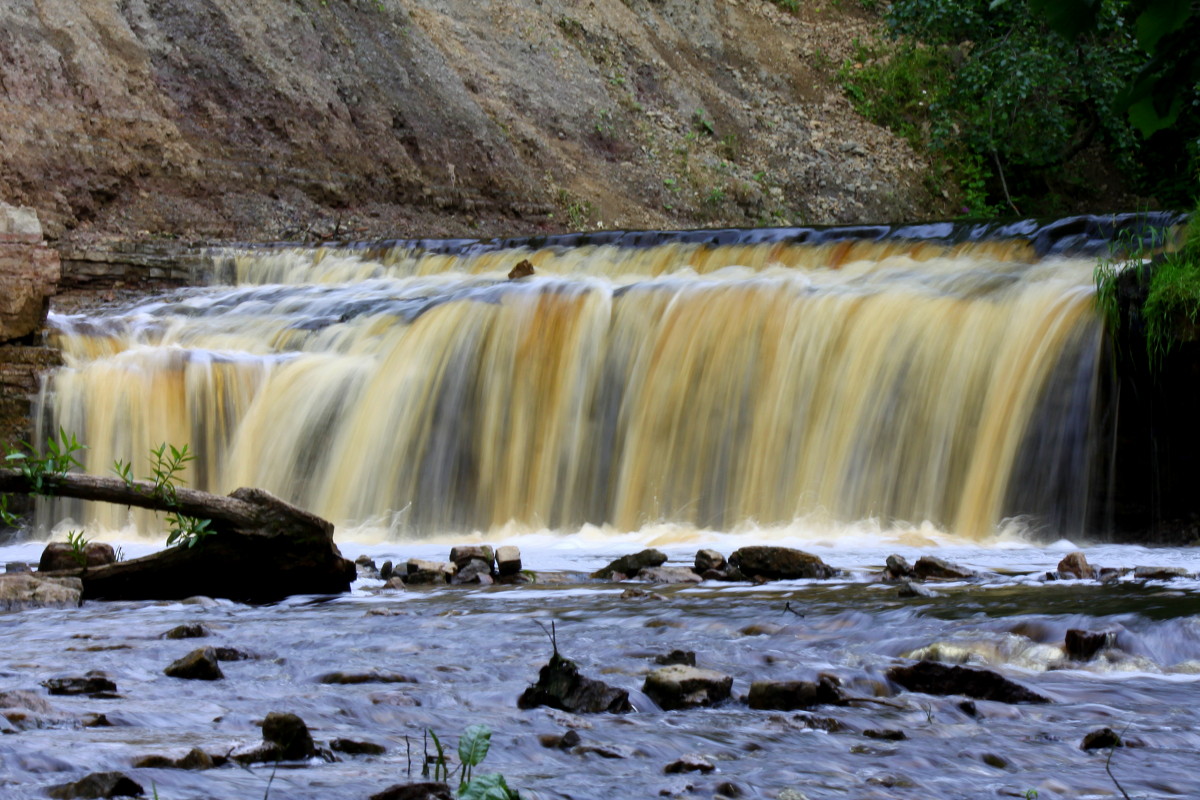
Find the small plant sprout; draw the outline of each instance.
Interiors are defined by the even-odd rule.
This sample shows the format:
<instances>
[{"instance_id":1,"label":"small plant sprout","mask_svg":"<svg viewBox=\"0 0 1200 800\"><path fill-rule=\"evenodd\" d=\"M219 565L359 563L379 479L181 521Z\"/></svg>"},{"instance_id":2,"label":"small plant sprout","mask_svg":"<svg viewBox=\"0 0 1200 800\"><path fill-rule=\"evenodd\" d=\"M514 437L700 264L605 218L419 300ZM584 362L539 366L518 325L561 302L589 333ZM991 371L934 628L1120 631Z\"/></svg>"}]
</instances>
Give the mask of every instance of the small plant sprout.
<instances>
[{"instance_id":1,"label":"small plant sprout","mask_svg":"<svg viewBox=\"0 0 1200 800\"><path fill-rule=\"evenodd\" d=\"M66 540L71 550L71 557L81 568L87 566L87 559L86 548L90 541L86 538L82 532L72 530L67 533Z\"/></svg>"}]
</instances>

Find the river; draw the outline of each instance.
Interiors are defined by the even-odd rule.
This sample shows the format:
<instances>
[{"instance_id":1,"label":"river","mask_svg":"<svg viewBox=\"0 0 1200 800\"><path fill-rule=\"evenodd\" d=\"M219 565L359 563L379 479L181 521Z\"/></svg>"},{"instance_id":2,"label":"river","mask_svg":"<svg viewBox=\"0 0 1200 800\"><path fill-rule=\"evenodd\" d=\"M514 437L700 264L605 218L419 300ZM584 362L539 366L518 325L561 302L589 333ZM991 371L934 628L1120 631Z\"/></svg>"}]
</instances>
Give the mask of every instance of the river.
<instances>
[{"instance_id":1,"label":"river","mask_svg":"<svg viewBox=\"0 0 1200 800\"><path fill-rule=\"evenodd\" d=\"M677 242L635 248L577 241L575 247L232 250L213 255L220 281L50 322L67 365L46 384L43 430L68 429L86 443L85 468L101 475L121 460L146 475L148 449L162 442L191 445L188 485L219 491L257 484L334 520L343 553L402 563L412 557L444 559L454 543L515 544L541 580L531 585L390 589L365 576L343 597L300 597L261 607L201 599L179 603L103 603L1 614L0 690L44 693L40 681L103 669L117 685L118 699L48 696L50 707L0 719L0 795L23 800L91 771L122 770L164 800L359 799L419 775L423 734L430 729L452 744L468 725L485 723L494 733L486 764L529 798L695 797L836 798L1120 797L1166 798L1199 796L1200 712L1200 550L1105 543L1090 502L1101 331L1090 301L1093 255L1038 251L1027 242L700 244ZM830 580L669 586L591 581L585 576L618 555L654 545L685 566L701 546L728 553L749 543L801 547L846 572ZM258 722L271 710L299 713L320 743L350 737L386 746L385 755L196 771L131 767L141 755L181 756L195 746L217 755L259 742ZM994 668L1053 700L1041 706L978 701L972 716L954 698L905 693L884 678L887 667L921 657ZM578 716L517 708L516 699L551 653L542 625L554 621L560 649L589 675L630 691L635 713ZM734 699L714 708L662 712L640 689L655 657L675 649L695 650L698 665L732 675ZM38 517L56 539L77 528L140 556L161 542L162 521L126 510L44 503ZM882 700L801 712L756 712L739 700L754 680L810 679L832 673L855 695ZM937 597L903 598L877 575L890 554L939 556L981 571L978 579L934 584ZM1044 579L1077 546L1098 566L1180 566L1194 577L1107 583ZM200 644L236 647L254 658L222 664L226 679L209 683L166 678L162 668ZM1112 632L1113 646L1086 664L1066 659L1062 641L1069 628ZM411 682L338 685L318 681L333 671L403 673ZM1122 733L1132 747L1083 752L1083 735L1104 726ZM0 546L0 560L36 562L44 542L30 539ZM689 753L709 759L712 773L665 774L666 765ZM162 640L166 629L200 621L213 631L207 640ZM542 747L538 736L577 729L582 751ZM506 272L527 257L536 274L510 282ZM899 729L904 740L870 738L866 729ZM112 725L84 726L98 712ZM638 585L661 597L625 594Z\"/></svg>"}]
</instances>

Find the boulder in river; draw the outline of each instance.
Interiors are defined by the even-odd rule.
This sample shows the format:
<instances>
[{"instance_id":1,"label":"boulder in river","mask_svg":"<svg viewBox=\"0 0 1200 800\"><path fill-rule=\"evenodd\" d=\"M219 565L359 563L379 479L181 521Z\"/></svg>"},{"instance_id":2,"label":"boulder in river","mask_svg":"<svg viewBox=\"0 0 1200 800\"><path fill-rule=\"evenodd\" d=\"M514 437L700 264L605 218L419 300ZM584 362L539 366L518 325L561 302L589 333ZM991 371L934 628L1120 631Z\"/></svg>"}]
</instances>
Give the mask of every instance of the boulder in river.
<instances>
[{"instance_id":1,"label":"boulder in river","mask_svg":"<svg viewBox=\"0 0 1200 800\"><path fill-rule=\"evenodd\" d=\"M72 577L49 577L44 575L29 573L7 573L0 576L0 611L13 611L34 608L66 608L79 606L82 601L83 584L80 579Z\"/></svg>"},{"instance_id":2,"label":"boulder in river","mask_svg":"<svg viewBox=\"0 0 1200 800\"><path fill-rule=\"evenodd\" d=\"M1090 733L1086 734L1080 745L1080 749L1086 751L1094 749L1102 749L1118 747L1123 745L1121 738L1117 733L1110 728L1106 727L1089 732Z\"/></svg>"},{"instance_id":3,"label":"boulder in river","mask_svg":"<svg viewBox=\"0 0 1200 800\"><path fill-rule=\"evenodd\" d=\"M1078 661L1089 661L1101 650L1110 644L1111 634L1104 632L1097 632L1078 629L1071 629L1066 632L1064 643L1064 649L1069 657Z\"/></svg>"},{"instance_id":4,"label":"boulder in river","mask_svg":"<svg viewBox=\"0 0 1200 800\"><path fill-rule=\"evenodd\" d=\"M53 786L46 790L48 797L65 800L145 796L143 787L121 772L103 772L90 774L75 782Z\"/></svg>"},{"instance_id":5,"label":"boulder in river","mask_svg":"<svg viewBox=\"0 0 1200 800\"><path fill-rule=\"evenodd\" d=\"M679 649L674 649L670 653L656 655L654 659L655 663L662 665L675 665L696 666L696 655L694 651L686 651Z\"/></svg>"},{"instance_id":6,"label":"boulder in river","mask_svg":"<svg viewBox=\"0 0 1200 800\"><path fill-rule=\"evenodd\" d=\"M371 795L369 800L454 800L454 796L448 784L439 782L421 782L423 783L400 784L394 785L377 794Z\"/></svg>"},{"instance_id":7,"label":"boulder in river","mask_svg":"<svg viewBox=\"0 0 1200 800\"><path fill-rule=\"evenodd\" d=\"M181 624L161 634L159 638L173 640L192 638L202 638L210 636L211 632L206 626L201 623Z\"/></svg>"},{"instance_id":8,"label":"boulder in river","mask_svg":"<svg viewBox=\"0 0 1200 800\"><path fill-rule=\"evenodd\" d=\"M667 556L663 553L655 549L647 549L634 554L630 554L620 557L594 573L590 577L602 579L614 579L617 574L623 578L637 575L643 568L658 567L666 562Z\"/></svg>"},{"instance_id":9,"label":"boulder in river","mask_svg":"<svg viewBox=\"0 0 1200 800\"><path fill-rule=\"evenodd\" d=\"M912 692L936 695L963 695L971 698L1006 703L1050 703L1049 699L991 670L948 665L931 661L922 661L912 665L892 667L887 673L888 679Z\"/></svg>"},{"instance_id":10,"label":"boulder in river","mask_svg":"<svg viewBox=\"0 0 1200 800\"><path fill-rule=\"evenodd\" d=\"M262 732L264 741L277 749L279 759L288 761L308 759L315 755L315 746L308 728L302 719L295 714L284 712L270 712L262 722Z\"/></svg>"},{"instance_id":11,"label":"boulder in river","mask_svg":"<svg viewBox=\"0 0 1200 800\"><path fill-rule=\"evenodd\" d=\"M695 573L691 568L683 567L676 567L661 566L644 568L637 573L636 579L653 583L674 584L698 583L702 580L701 576Z\"/></svg>"},{"instance_id":12,"label":"boulder in river","mask_svg":"<svg viewBox=\"0 0 1200 800\"><path fill-rule=\"evenodd\" d=\"M906 578L902 581L897 592L897 596L901 598L907 598L920 597L931 598L940 596L938 593L930 589L915 581Z\"/></svg>"},{"instance_id":13,"label":"boulder in river","mask_svg":"<svg viewBox=\"0 0 1200 800\"><path fill-rule=\"evenodd\" d=\"M197 648L170 665L163 671L167 676L182 679L211 681L225 678L219 666L215 649L211 647Z\"/></svg>"},{"instance_id":14,"label":"boulder in river","mask_svg":"<svg viewBox=\"0 0 1200 800\"><path fill-rule=\"evenodd\" d=\"M807 709L819 705L843 705L846 699L841 689L833 679L823 677L816 681L756 681L752 683L747 701L750 708L760 710L782 710L787 711Z\"/></svg>"},{"instance_id":15,"label":"boulder in river","mask_svg":"<svg viewBox=\"0 0 1200 800\"><path fill-rule=\"evenodd\" d=\"M210 769L218 765L217 760L204 751L198 748L192 748L188 753L177 759L159 755L152 755L143 757L134 761L133 766L137 768L168 768L188 770L201 770Z\"/></svg>"},{"instance_id":16,"label":"boulder in river","mask_svg":"<svg viewBox=\"0 0 1200 800\"><path fill-rule=\"evenodd\" d=\"M934 556L922 556L915 564L913 568L914 574L922 580L934 579L949 580L961 580L975 577L976 573L970 569Z\"/></svg>"},{"instance_id":17,"label":"boulder in river","mask_svg":"<svg viewBox=\"0 0 1200 800\"><path fill-rule=\"evenodd\" d=\"M747 577L752 579L761 578L769 580L808 579L820 579L832 577L837 574L837 570L824 563L819 557L793 548L766 546L751 546L737 549L729 558L729 564L738 569Z\"/></svg>"},{"instance_id":18,"label":"boulder in river","mask_svg":"<svg viewBox=\"0 0 1200 800\"><path fill-rule=\"evenodd\" d=\"M517 547L509 545L499 547L496 551L496 561L497 571L500 576L509 576L519 574L522 569L522 563L520 551Z\"/></svg>"},{"instance_id":19,"label":"boulder in river","mask_svg":"<svg viewBox=\"0 0 1200 800\"><path fill-rule=\"evenodd\" d=\"M1063 578L1090 579L1096 577L1096 571L1088 562L1085 555L1082 551L1072 551L1062 558L1057 567L1057 571Z\"/></svg>"},{"instance_id":20,"label":"boulder in river","mask_svg":"<svg viewBox=\"0 0 1200 800\"><path fill-rule=\"evenodd\" d=\"M42 686L46 687L51 695L93 695L111 693L117 690L116 684L108 678L104 672L96 671L91 671L80 677L52 678L42 682Z\"/></svg>"},{"instance_id":21,"label":"boulder in river","mask_svg":"<svg viewBox=\"0 0 1200 800\"><path fill-rule=\"evenodd\" d=\"M575 663L560 656L556 649L548 663L540 669L538 680L524 691L518 700L518 708L529 709L544 706L574 713L625 712L633 710L628 698L628 692L608 685L601 681L582 676Z\"/></svg>"},{"instance_id":22,"label":"boulder in river","mask_svg":"<svg viewBox=\"0 0 1200 800\"><path fill-rule=\"evenodd\" d=\"M1170 580L1183 577L1190 577L1191 573L1183 567L1170 567L1138 566L1134 568L1133 577L1139 580Z\"/></svg>"},{"instance_id":23,"label":"boulder in river","mask_svg":"<svg viewBox=\"0 0 1200 800\"><path fill-rule=\"evenodd\" d=\"M680 709L713 705L729 698L733 677L716 671L677 664L657 669L647 675L642 690L664 710Z\"/></svg>"},{"instance_id":24,"label":"boulder in river","mask_svg":"<svg viewBox=\"0 0 1200 800\"><path fill-rule=\"evenodd\" d=\"M676 774L688 772L698 772L706 774L715 770L715 765L705 758L701 756L693 754L689 754L681 757L667 765L664 769L664 773L669 774Z\"/></svg>"},{"instance_id":25,"label":"boulder in river","mask_svg":"<svg viewBox=\"0 0 1200 800\"><path fill-rule=\"evenodd\" d=\"M694 571L698 574L702 575L710 570L719 571L724 571L728 565L726 559L720 552L710 549L701 549L696 553L694 561Z\"/></svg>"},{"instance_id":26,"label":"boulder in river","mask_svg":"<svg viewBox=\"0 0 1200 800\"><path fill-rule=\"evenodd\" d=\"M318 683L326 684L349 685L372 683L420 683L417 679L406 675L373 670L368 672L356 673L338 671L324 674L317 679Z\"/></svg>"},{"instance_id":27,"label":"boulder in river","mask_svg":"<svg viewBox=\"0 0 1200 800\"><path fill-rule=\"evenodd\" d=\"M382 755L387 752L385 747L376 743L339 738L330 742L330 749L337 752L341 752L350 755L369 755L373 756Z\"/></svg>"},{"instance_id":28,"label":"boulder in river","mask_svg":"<svg viewBox=\"0 0 1200 800\"><path fill-rule=\"evenodd\" d=\"M93 567L114 563L116 559L114 547L104 542L88 542L80 552L65 542L52 542L45 547L39 561L38 572L47 572L76 569L82 566Z\"/></svg>"},{"instance_id":29,"label":"boulder in river","mask_svg":"<svg viewBox=\"0 0 1200 800\"><path fill-rule=\"evenodd\" d=\"M914 574L913 567L900 555L893 554L888 556L887 555L884 573L886 578L894 580L910 577Z\"/></svg>"}]
</instances>

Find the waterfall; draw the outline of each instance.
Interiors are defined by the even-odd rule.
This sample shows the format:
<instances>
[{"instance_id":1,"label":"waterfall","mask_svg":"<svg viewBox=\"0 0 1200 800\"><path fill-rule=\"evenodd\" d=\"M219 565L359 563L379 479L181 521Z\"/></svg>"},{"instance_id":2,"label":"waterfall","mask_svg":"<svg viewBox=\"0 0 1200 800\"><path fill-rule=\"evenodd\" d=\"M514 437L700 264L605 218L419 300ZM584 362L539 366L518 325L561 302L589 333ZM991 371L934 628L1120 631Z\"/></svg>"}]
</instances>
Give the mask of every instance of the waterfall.
<instances>
[{"instance_id":1,"label":"waterfall","mask_svg":"<svg viewBox=\"0 0 1200 800\"><path fill-rule=\"evenodd\" d=\"M839 520L926 521L965 537L986 537L1011 516L1067 536L1085 525L1091 422L1101 327L1093 308L1092 259L1040 255L1023 239L953 244L892 241L713 243L674 241L635 247L611 242L498 247L245 248L215 254L219 282L88 317L52 315L51 324L67 365L51 377L42 400L46 429L71 431L87 444L85 469L103 475L120 459L146 475L148 449L161 443L186 444L199 455L185 476L190 486L224 493L244 484L262 487L338 523L382 525L396 537L495 529L511 522L569 532L588 522L627 531L661 521L728 530L746 523L777 524L816 514ZM119 528L128 510L57 503L52 514ZM535 265L533 277L507 281L506 273L523 258Z\"/></svg>"}]
</instances>

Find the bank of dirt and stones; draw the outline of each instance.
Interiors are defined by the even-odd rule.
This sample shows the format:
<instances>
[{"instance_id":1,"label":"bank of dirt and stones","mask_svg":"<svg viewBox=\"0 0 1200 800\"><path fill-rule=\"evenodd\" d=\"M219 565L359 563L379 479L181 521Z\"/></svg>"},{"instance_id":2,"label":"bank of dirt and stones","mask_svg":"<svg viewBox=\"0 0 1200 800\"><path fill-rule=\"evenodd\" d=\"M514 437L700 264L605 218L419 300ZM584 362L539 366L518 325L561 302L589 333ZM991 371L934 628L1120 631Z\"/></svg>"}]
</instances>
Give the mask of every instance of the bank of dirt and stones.
<instances>
[{"instance_id":1,"label":"bank of dirt and stones","mask_svg":"<svg viewBox=\"0 0 1200 800\"><path fill-rule=\"evenodd\" d=\"M926 219L956 213L955 198L930 189L930 163L890 132L858 117L837 83L837 68L879 29L879 17L856 3L802 4L796 13L766 0L508 0L475 4L457 0L224 0L147 2L140 0L97 6L17 0L0 7L0 201L36 208L49 238L78 246L129 239L254 240L510 234L605 228L683 228L713 225L822 224Z\"/></svg>"}]
</instances>

